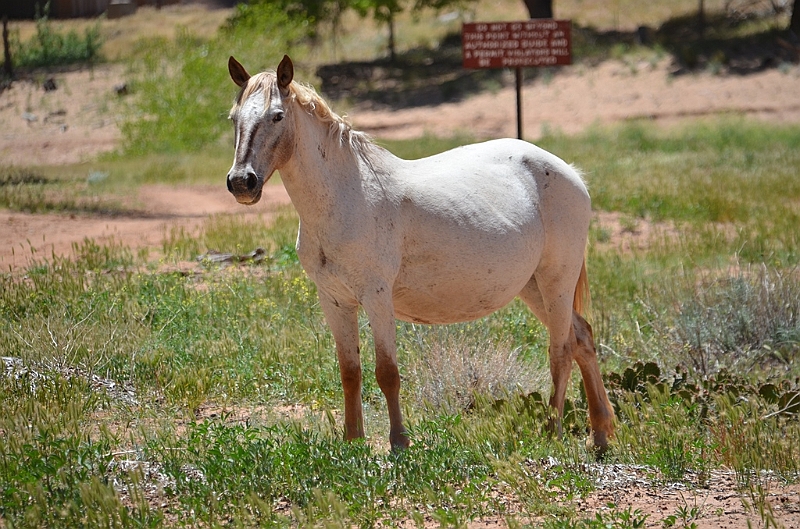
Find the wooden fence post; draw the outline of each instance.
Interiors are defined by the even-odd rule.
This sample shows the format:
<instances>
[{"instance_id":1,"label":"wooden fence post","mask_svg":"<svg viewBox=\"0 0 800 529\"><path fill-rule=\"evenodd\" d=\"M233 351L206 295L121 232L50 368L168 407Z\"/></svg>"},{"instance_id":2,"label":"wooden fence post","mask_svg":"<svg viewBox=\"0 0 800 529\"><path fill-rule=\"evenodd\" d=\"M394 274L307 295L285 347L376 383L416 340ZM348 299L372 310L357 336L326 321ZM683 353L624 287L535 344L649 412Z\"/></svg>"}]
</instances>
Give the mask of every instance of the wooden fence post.
<instances>
[{"instance_id":1,"label":"wooden fence post","mask_svg":"<svg viewBox=\"0 0 800 529\"><path fill-rule=\"evenodd\" d=\"M13 77L13 68L10 47L9 41L8 26L8 16L4 14L3 19L3 26L2 35L4 50L4 71L7 77L9 78Z\"/></svg>"}]
</instances>

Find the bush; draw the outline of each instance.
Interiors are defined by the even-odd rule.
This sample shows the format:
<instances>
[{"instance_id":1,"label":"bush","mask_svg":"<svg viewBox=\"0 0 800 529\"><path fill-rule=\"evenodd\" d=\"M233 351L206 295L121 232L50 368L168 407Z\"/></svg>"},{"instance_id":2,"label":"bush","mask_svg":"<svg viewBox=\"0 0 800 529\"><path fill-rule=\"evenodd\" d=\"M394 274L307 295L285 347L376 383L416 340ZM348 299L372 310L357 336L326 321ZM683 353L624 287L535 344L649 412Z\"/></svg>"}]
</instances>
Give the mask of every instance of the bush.
<instances>
[{"instance_id":1,"label":"bush","mask_svg":"<svg viewBox=\"0 0 800 529\"><path fill-rule=\"evenodd\" d=\"M12 55L17 66L30 68L58 66L82 63L95 63L101 59L100 50L102 43L99 24L86 29L82 38L73 30L65 34L60 32L53 27L49 19L49 1L45 6L43 15L37 16L36 25L36 35L24 43L17 41L12 44Z\"/></svg>"},{"instance_id":2,"label":"bush","mask_svg":"<svg viewBox=\"0 0 800 529\"><path fill-rule=\"evenodd\" d=\"M481 333L478 326L467 324L443 327L417 328L417 349L423 351L409 366L409 374L416 384L415 398L422 404L451 413L459 413L474 406L477 397L502 398L519 393L528 394L535 390L544 391L549 385L549 373L546 368L538 370L522 358L520 348L514 348L508 341L496 343L487 332Z\"/></svg>"},{"instance_id":3,"label":"bush","mask_svg":"<svg viewBox=\"0 0 800 529\"><path fill-rule=\"evenodd\" d=\"M235 94L235 87L229 77L227 69L228 56L235 55L253 72L276 65L277 61L302 34L300 24L291 21L286 14L277 9L264 6L257 17L258 24L247 23L240 25L230 21L212 42L203 42L187 31L182 32L173 43L160 38L144 42L136 55L138 60L132 67L134 79L133 88L137 95L133 102L132 110L122 127L126 149L129 153L197 151L219 139L223 132L228 129L227 114Z\"/></svg>"},{"instance_id":4,"label":"bush","mask_svg":"<svg viewBox=\"0 0 800 529\"><path fill-rule=\"evenodd\" d=\"M800 292L794 271L780 271L761 266L730 277L718 278L696 285L693 295L687 296L679 310L672 331L665 334L671 335L677 349L682 351L695 369L705 375L715 373L722 367L737 371L747 371L756 365L775 360L790 366L800 343Z\"/></svg>"}]
</instances>

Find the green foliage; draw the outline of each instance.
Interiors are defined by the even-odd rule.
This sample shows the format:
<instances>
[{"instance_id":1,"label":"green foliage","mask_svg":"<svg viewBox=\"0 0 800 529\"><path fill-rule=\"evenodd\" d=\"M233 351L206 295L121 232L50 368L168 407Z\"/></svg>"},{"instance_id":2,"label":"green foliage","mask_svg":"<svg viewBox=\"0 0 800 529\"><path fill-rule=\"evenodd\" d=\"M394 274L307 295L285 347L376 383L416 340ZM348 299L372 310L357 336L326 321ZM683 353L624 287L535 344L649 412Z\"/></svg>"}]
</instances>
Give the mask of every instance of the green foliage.
<instances>
[{"instance_id":1,"label":"green foliage","mask_svg":"<svg viewBox=\"0 0 800 529\"><path fill-rule=\"evenodd\" d=\"M252 16L233 18L227 29L209 42L196 38L187 30L183 30L175 41L156 39L141 42L132 65L133 77L132 89L136 93L130 114L122 126L126 151L132 154L197 151L215 143L228 128L227 116L236 88L230 79L227 69L228 56L234 55L254 71L275 67L268 60L278 60L302 34L302 26L277 7L270 4L262 4Z\"/></svg>"},{"instance_id":2,"label":"green foliage","mask_svg":"<svg viewBox=\"0 0 800 529\"><path fill-rule=\"evenodd\" d=\"M476 509L474 496L483 494L471 480L483 481L489 478L489 468L484 459L462 444L441 439L447 430L416 430L415 435L425 436L405 454L377 452L364 443L346 443L329 435L302 429L295 425L283 425L261 428L243 425L227 425L222 422L204 422L193 425L186 437L164 447L163 440L150 443L147 450L153 460L158 460L175 484L168 493L184 503L182 512L191 514L191 522L219 523L233 512L256 524L287 523L291 514L301 520L343 518L359 525L371 525L380 520L406 518L409 510L422 501L448 508ZM464 488L459 496L454 496L451 488L456 485ZM404 498L401 503L395 505L391 498Z\"/></svg>"},{"instance_id":3,"label":"green foliage","mask_svg":"<svg viewBox=\"0 0 800 529\"><path fill-rule=\"evenodd\" d=\"M78 35L74 30L66 33L61 32L55 28L49 18L50 3L46 2L43 13L36 17L36 34L28 42L21 42L17 39L13 40L11 52L15 66L32 68L58 66L80 63L92 64L102 60L100 51L102 44L99 23L85 30L83 36Z\"/></svg>"},{"instance_id":4,"label":"green foliage","mask_svg":"<svg viewBox=\"0 0 800 529\"><path fill-rule=\"evenodd\" d=\"M263 27L274 25L274 17L276 12L285 13L294 24L305 27L309 37L315 37L319 26L324 23L335 23L349 6L349 0L331 0L308 2L294 2L290 0L258 0L245 4L237 4L234 14L229 18L222 31L230 34L243 31L259 32Z\"/></svg>"},{"instance_id":5,"label":"green foliage","mask_svg":"<svg viewBox=\"0 0 800 529\"><path fill-rule=\"evenodd\" d=\"M758 472L752 473L752 469L768 470L783 476L794 476L800 463L800 451L784 446L782 438L792 438L800 425L797 420L800 409L800 389L785 380L778 384L754 384L745 377L723 372L697 380L684 369L665 377L655 363L637 363L620 374L610 373L606 381L609 397L621 422L617 437L617 454L625 460L638 460L644 453L647 462L660 470L667 480L684 480L690 472L697 476L701 485L708 477L712 455L738 471L744 483L760 479Z\"/></svg>"},{"instance_id":6,"label":"green foliage","mask_svg":"<svg viewBox=\"0 0 800 529\"><path fill-rule=\"evenodd\" d=\"M745 222L761 213L753 208L770 208L775 215L782 208L771 201L749 201L754 192L764 196L798 196L800 185L790 174L798 162L796 154L784 148L800 140L797 128L778 128L733 121L722 126L694 125L667 137L652 127L636 124L619 128L610 135L598 130L589 133L584 146L580 147L562 137L547 137L540 144L554 152L572 151L572 161L592 171L588 175L595 207L605 210L626 212L636 217L705 223ZM612 149L612 142L623 156L602 156L603 149ZM774 166L769 160L780 161ZM566 141L573 149L565 147Z\"/></svg>"},{"instance_id":7,"label":"green foliage","mask_svg":"<svg viewBox=\"0 0 800 529\"><path fill-rule=\"evenodd\" d=\"M16 369L11 374L0 378L0 430L4 431L0 439L0 518L12 527L79 526L98 522L120 524L131 517L108 479L112 457L108 438L91 439L85 427L86 416L103 404L103 397L92 390L85 381L66 377L57 371L34 372L24 369Z\"/></svg>"}]
</instances>

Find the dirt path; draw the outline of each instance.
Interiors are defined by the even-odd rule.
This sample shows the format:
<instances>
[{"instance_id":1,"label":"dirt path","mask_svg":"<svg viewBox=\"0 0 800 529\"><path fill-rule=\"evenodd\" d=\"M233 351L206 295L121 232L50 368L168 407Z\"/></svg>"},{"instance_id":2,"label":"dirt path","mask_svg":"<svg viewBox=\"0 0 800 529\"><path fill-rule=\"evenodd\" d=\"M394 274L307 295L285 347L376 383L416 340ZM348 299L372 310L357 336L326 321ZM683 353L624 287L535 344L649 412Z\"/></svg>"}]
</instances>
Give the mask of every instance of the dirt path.
<instances>
[{"instance_id":1,"label":"dirt path","mask_svg":"<svg viewBox=\"0 0 800 529\"><path fill-rule=\"evenodd\" d=\"M72 254L74 244L82 242L85 238L92 239L101 244L113 241L124 245L134 250L144 247L159 249L164 236L172 229L182 227L191 232L196 231L209 216L219 214L250 216L267 215L278 206L290 203L282 185L266 185L260 203L252 207L247 207L237 204L223 186L208 186L174 187L150 185L140 188L137 202L147 205L138 216L132 217L123 216L105 217L54 214L42 215L0 211L0 225L4 226L0 234L0 271L16 270L43 259L49 259L52 255L67 256Z\"/></svg>"},{"instance_id":2,"label":"dirt path","mask_svg":"<svg viewBox=\"0 0 800 529\"><path fill-rule=\"evenodd\" d=\"M800 123L800 67L793 66L782 71L774 69L745 76L702 73L671 76L669 60L657 62L624 63L617 61L608 61L594 68L578 65L567 68L550 80L526 84L523 90L523 130L525 139L534 140L541 137L543 128L570 134L578 133L595 124L607 124L636 119L647 119L669 126L685 119L726 114L748 116L776 123ZM380 138L403 139L418 137L425 133L443 136L462 131L476 137L493 137L516 136L516 93L511 87L492 93L484 93L460 102L398 111L373 111L356 107L350 114L354 125Z\"/></svg>"}]
</instances>

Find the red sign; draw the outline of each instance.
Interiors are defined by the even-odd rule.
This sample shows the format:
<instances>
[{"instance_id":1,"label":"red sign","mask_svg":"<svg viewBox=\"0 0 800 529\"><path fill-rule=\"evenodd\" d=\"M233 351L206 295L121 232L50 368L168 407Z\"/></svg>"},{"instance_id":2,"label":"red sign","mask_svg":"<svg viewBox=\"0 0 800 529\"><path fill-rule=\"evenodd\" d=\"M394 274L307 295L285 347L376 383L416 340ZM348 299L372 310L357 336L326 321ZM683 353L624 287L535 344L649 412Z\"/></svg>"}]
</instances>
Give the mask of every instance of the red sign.
<instances>
[{"instance_id":1,"label":"red sign","mask_svg":"<svg viewBox=\"0 0 800 529\"><path fill-rule=\"evenodd\" d=\"M532 19L520 22L466 23L462 25L462 42L463 64L464 68L507 68L553 66L571 64L571 20Z\"/></svg>"}]
</instances>

